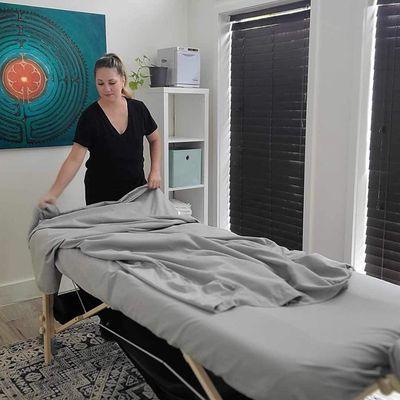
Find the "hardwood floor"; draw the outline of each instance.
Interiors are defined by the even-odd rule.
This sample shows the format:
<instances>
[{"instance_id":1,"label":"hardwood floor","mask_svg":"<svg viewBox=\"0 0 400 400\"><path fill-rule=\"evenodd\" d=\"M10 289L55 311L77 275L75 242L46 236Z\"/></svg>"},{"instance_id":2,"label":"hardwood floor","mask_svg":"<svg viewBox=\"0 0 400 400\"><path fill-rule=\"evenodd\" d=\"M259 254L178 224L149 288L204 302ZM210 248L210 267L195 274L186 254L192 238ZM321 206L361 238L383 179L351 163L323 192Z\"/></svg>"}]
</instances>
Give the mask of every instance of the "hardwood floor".
<instances>
[{"instance_id":1,"label":"hardwood floor","mask_svg":"<svg viewBox=\"0 0 400 400\"><path fill-rule=\"evenodd\" d=\"M34 337L39 336L39 325L40 327L39 317L41 313L42 305L41 298L35 299L0 307L0 346L8 345Z\"/></svg>"}]
</instances>

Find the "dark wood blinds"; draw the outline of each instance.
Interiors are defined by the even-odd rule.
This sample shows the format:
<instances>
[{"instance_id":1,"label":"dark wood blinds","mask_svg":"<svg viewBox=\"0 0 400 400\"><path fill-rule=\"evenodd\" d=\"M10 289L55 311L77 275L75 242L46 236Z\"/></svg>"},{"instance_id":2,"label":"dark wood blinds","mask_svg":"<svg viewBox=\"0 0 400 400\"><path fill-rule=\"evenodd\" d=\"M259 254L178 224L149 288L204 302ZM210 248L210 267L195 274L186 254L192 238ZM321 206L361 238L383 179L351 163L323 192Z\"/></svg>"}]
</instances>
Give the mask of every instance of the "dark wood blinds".
<instances>
[{"instance_id":1,"label":"dark wood blinds","mask_svg":"<svg viewBox=\"0 0 400 400\"><path fill-rule=\"evenodd\" d=\"M378 4L375 53L372 108L368 201L366 243L366 272L370 275L395 283L400 284L400 6L399 2L380 0Z\"/></svg>"},{"instance_id":2,"label":"dark wood blinds","mask_svg":"<svg viewBox=\"0 0 400 400\"><path fill-rule=\"evenodd\" d=\"M231 116L230 173L230 216L231 230L237 234L267 237L281 245L294 249L302 249L304 174L304 163L309 35L309 2L300 2L280 7L232 16L231 65Z\"/></svg>"}]
</instances>

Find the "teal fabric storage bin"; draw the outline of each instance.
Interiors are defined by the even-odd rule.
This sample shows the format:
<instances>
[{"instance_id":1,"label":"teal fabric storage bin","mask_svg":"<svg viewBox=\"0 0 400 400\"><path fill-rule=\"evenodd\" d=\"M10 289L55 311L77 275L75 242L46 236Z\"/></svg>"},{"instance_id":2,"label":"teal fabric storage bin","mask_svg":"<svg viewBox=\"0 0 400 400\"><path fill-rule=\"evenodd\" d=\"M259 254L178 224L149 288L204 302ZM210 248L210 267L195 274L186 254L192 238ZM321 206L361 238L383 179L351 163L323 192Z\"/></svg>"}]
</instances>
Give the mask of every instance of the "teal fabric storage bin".
<instances>
[{"instance_id":1,"label":"teal fabric storage bin","mask_svg":"<svg viewBox=\"0 0 400 400\"><path fill-rule=\"evenodd\" d=\"M202 158L201 149L180 149L172 150L169 150L169 186L173 188L176 187L181 187L197 185L201 184L201 167L202 163L201 158Z\"/></svg>"}]
</instances>

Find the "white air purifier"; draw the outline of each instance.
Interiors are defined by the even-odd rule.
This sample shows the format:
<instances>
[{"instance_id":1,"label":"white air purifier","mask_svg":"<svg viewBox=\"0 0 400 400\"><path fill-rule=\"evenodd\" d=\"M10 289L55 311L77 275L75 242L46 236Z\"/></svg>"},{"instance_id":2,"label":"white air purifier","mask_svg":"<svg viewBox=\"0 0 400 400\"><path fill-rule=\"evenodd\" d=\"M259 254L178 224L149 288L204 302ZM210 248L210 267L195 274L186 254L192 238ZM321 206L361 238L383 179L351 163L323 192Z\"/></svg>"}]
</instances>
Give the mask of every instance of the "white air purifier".
<instances>
[{"instance_id":1,"label":"white air purifier","mask_svg":"<svg viewBox=\"0 0 400 400\"><path fill-rule=\"evenodd\" d=\"M167 86L184 87L200 87L200 54L199 49L187 47L170 47L172 48L159 49L157 53L159 66L164 66L168 67L167 78Z\"/></svg>"}]
</instances>

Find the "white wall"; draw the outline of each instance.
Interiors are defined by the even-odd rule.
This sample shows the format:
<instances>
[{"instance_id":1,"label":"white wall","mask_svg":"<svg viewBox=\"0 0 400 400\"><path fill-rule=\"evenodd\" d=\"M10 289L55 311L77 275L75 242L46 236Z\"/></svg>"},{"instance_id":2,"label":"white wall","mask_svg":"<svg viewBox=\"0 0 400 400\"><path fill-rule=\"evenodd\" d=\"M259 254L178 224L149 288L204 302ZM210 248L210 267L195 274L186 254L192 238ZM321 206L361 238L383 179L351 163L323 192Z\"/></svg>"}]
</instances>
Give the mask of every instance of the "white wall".
<instances>
[{"instance_id":1,"label":"white wall","mask_svg":"<svg viewBox=\"0 0 400 400\"><path fill-rule=\"evenodd\" d=\"M318 252L334 259L353 262L354 235L353 222L357 221L358 233L362 235L362 215L356 220L355 215L364 213L354 207L358 189L366 190L355 185L360 175L358 168L362 166L365 187L365 162L367 130L367 108L369 62L370 26L365 26L366 9L371 0L311 0L310 50L305 184L304 237L304 249L309 252ZM228 139L226 119L229 109L227 69L229 65L227 38L224 22L227 14L261 8L266 5L278 5L283 1L257 0L192 0L189 15L190 39L201 47L201 52L212 58L209 65L202 65L207 71L205 76L214 96L214 117L211 132L212 136L210 158L214 164L214 174L218 171L216 167L217 154L227 154ZM211 182L210 195L210 206L218 205L219 214L214 216L221 226L226 226L228 197L227 188L227 165L225 157L220 157L219 176ZM217 192L216 181L220 181L221 191ZM225 36L219 41L219 34L225 32ZM214 29L217 22L221 25Z\"/></svg>"},{"instance_id":2,"label":"white wall","mask_svg":"<svg viewBox=\"0 0 400 400\"><path fill-rule=\"evenodd\" d=\"M0 150L0 305L38 295L33 279L29 253L27 248L26 235L33 208L40 196L46 192L55 178L58 169L69 150L68 146L61 147L26 149ZM154 57L158 48L180 45L185 46L188 41L188 29L187 22L188 4L186 0L126 0L122 2L79 0L60 1L42 0L9 0L6 2L35 6L105 14L106 21L107 50L119 54L125 62L129 71L134 67L134 58L143 54ZM84 167L59 200L59 206L63 209L71 209L84 204L83 183Z\"/></svg>"},{"instance_id":3,"label":"white wall","mask_svg":"<svg viewBox=\"0 0 400 400\"><path fill-rule=\"evenodd\" d=\"M356 210L354 200L357 196L355 182L360 175L357 166L365 164L366 120L367 116L365 108L368 91L365 86L369 69L366 45L365 11L370 0L312 0L310 40L309 98L307 125L306 183L305 194L304 237L305 251L316 251L338 260L352 261L353 232ZM109 50L120 54L131 69L135 57L144 53L154 57L157 48L178 45L192 45L200 48L202 59L201 86L211 89L210 104L210 223L219 224L226 216L227 193L225 185L217 192L217 182L226 183L226 159L217 164L217 155L223 153L227 138L228 92L226 63L227 37L220 38L222 17L228 13L282 3L266 0L142 0L125 0L122 8L106 0L93 1L8 0L13 3L106 14L107 44ZM0 304L12 299L28 297L35 291L25 236L32 209L40 195L45 192L53 180L57 170L68 151L67 147L22 150L0 150ZM60 208L67 209L83 204L82 170L60 200Z\"/></svg>"}]
</instances>

